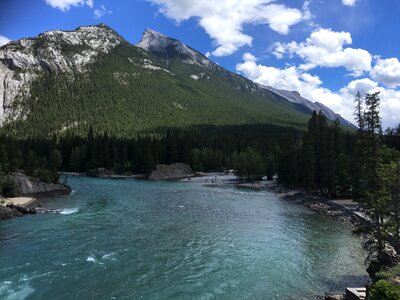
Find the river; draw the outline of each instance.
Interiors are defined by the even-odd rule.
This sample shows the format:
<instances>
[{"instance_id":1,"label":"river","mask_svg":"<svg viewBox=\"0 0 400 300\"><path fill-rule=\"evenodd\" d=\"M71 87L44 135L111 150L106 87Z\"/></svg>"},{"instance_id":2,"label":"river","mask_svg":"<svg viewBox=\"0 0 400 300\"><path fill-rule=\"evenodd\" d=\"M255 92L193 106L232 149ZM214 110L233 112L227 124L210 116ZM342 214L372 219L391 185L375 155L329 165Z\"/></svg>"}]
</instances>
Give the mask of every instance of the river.
<instances>
[{"instance_id":1,"label":"river","mask_svg":"<svg viewBox=\"0 0 400 300\"><path fill-rule=\"evenodd\" d=\"M325 216L312 212L301 206L277 198L275 194L264 191L243 190L232 187L208 187L193 183L98 179L82 177L73 177L68 180L73 190L71 195L43 199L45 208L58 209L60 213L44 213L0 222L0 299L312 299L326 291L344 291L344 287L364 285L367 277L363 263L365 256L359 238L352 235L349 228Z\"/></svg>"}]
</instances>

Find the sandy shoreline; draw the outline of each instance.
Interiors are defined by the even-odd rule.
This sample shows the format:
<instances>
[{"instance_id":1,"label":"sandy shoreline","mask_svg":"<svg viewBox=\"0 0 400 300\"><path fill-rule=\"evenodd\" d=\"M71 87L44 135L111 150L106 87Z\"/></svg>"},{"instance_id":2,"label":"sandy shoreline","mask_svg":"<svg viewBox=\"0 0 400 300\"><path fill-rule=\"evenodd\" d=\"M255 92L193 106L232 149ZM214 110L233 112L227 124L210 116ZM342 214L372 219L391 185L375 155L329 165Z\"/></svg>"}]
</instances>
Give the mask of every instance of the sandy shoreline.
<instances>
[{"instance_id":1,"label":"sandy shoreline","mask_svg":"<svg viewBox=\"0 0 400 300\"><path fill-rule=\"evenodd\" d=\"M33 197L14 197L12 198L3 198L1 199L3 203L2 203L4 206L10 204L12 204L20 206L27 206L37 201L37 198Z\"/></svg>"}]
</instances>

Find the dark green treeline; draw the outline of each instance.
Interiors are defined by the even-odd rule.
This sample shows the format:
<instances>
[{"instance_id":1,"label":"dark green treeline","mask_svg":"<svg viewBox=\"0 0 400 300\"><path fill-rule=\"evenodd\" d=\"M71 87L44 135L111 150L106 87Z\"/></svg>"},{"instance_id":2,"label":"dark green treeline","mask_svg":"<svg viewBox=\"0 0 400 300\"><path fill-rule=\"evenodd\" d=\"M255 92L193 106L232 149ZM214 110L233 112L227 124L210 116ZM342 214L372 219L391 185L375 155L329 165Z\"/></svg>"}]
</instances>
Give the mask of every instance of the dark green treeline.
<instances>
[{"instance_id":1,"label":"dark green treeline","mask_svg":"<svg viewBox=\"0 0 400 300\"><path fill-rule=\"evenodd\" d=\"M117 172L148 173L159 163L167 164L177 162L189 163L195 171L207 171L236 168L241 178L253 180L266 173L271 178L278 170L278 161L287 146L298 143L303 132L292 128L269 125L242 125L240 126L193 126L187 129L160 129L155 133L145 133L132 139L111 137L106 133L96 133L90 128L86 137L82 137L66 135L58 138L46 139L33 138L18 140L5 136L0 136L0 165L3 173L11 172L20 169L31 175L39 175L54 168L55 162L60 164L60 169L67 171L83 172L100 166ZM60 154L61 160L54 158Z\"/></svg>"}]
</instances>

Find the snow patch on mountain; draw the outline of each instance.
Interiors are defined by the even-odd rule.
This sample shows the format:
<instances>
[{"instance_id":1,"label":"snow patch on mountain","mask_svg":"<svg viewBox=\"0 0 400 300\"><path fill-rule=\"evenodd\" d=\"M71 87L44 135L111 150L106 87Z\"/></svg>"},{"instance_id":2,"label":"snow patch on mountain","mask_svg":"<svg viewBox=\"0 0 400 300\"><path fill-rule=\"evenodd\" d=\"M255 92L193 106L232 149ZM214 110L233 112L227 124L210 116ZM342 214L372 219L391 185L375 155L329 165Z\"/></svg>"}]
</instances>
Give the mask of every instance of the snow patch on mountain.
<instances>
[{"instance_id":1,"label":"snow patch on mountain","mask_svg":"<svg viewBox=\"0 0 400 300\"><path fill-rule=\"evenodd\" d=\"M175 74L166 69L162 68L158 66L153 65L151 60L149 59L144 59L143 62L142 68L152 70L163 71L173 76L175 76Z\"/></svg>"}]
</instances>

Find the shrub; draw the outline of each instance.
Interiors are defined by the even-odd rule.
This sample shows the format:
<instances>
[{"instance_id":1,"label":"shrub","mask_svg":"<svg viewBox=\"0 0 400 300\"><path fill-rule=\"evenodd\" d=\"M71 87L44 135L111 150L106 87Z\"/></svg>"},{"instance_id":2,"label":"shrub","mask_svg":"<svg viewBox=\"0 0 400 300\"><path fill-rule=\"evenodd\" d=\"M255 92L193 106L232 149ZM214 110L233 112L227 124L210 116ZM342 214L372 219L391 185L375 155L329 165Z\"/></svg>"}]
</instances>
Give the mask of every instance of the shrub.
<instances>
[{"instance_id":1,"label":"shrub","mask_svg":"<svg viewBox=\"0 0 400 300\"><path fill-rule=\"evenodd\" d=\"M379 281L372 285L371 290L370 290L368 299L373 300L396 300L400 299L400 287L396 286L393 284L387 281L383 280L379 280Z\"/></svg>"},{"instance_id":2,"label":"shrub","mask_svg":"<svg viewBox=\"0 0 400 300\"><path fill-rule=\"evenodd\" d=\"M35 170L33 175L41 181L45 182L46 183L51 183L53 182L53 178L51 172L48 170L41 168Z\"/></svg>"}]
</instances>

